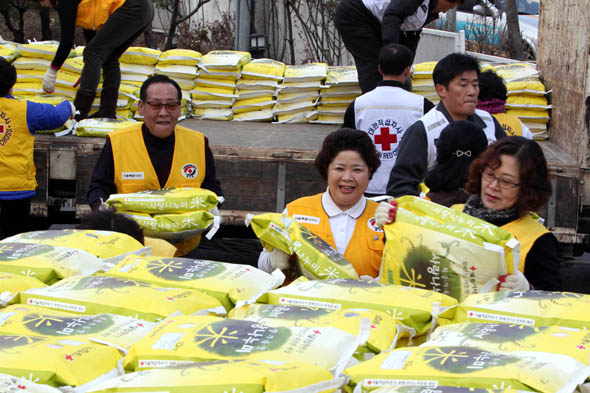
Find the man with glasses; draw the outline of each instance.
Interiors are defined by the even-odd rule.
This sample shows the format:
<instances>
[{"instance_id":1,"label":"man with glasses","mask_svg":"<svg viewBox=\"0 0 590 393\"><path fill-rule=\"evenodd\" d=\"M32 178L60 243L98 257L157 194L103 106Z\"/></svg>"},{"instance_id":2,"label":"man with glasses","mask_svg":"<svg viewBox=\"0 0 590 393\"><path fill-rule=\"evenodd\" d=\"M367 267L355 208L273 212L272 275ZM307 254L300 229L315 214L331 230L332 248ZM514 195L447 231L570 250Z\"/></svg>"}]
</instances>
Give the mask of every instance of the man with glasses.
<instances>
[{"instance_id":1,"label":"man with glasses","mask_svg":"<svg viewBox=\"0 0 590 393\"><path fill-rule=\"evenodd\" d=\"M113 193L130 193L147 190L176 187L200 187L214 192L219 196L224 194L216 177L215 162L206 137L202 133L177 125L181 110L181 89L175 81L163 75L157 75L147 79L141 87L138 111L144 118L144 122L109 134L94 170L88 194L89 204L94 211Z\"/></svg>"}]
</instances>

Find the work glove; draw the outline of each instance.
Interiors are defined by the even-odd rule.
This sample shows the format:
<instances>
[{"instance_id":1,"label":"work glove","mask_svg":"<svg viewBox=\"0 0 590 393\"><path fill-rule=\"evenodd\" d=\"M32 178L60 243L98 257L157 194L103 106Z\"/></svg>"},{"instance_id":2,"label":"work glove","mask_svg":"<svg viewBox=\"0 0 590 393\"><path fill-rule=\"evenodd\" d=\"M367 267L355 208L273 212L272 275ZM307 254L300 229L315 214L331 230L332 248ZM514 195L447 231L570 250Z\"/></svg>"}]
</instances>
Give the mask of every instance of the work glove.
<instances>
[{"instance_id":1,"label":"work glove","mask_svg":"<svg viewBox=\"0 0 590 393\"><path fill-rule=\"evenodd\" d=\"M394 223L398 205L396 201L392 199L390 202L380 202L376 210L375 215L376 223L381 229L386 224Z\"/></svg>"},{"instance_id":2,"label":"work glove","mask_svg":"<svg viewBox=\"0 0 590 393\"><path fill-rule=\"evenodd\" d=\"M51 93L55 91L55 86L57 74L58 69L54 68L52 64L47 70L43 78L42 83L43 90L47 93Z\"/></svg>"},{"instance_id":3,"label":"work glove","mask_svg":"<svg viewBox=\"0 0 590 393\"><path fill-rule=\"evenodd\" d=\"M272 252L270 256L270 263L273 270L277 269L281 270L285 270L289 268L289 264L290 256L281 250L276 247Z\"/></svg>"},{"instance_id":4,"label":"work glove","mask_svg":"<svg viewBox=\"0 0 590 393\"><path fill-rule=\"evenodd\" d=\"M498 286L498 291L526 291L530 290L530 285L528 281L525 277L519 270L515 274L507 275L500 277L500 283Z\"/></svg>"}]
</instances>

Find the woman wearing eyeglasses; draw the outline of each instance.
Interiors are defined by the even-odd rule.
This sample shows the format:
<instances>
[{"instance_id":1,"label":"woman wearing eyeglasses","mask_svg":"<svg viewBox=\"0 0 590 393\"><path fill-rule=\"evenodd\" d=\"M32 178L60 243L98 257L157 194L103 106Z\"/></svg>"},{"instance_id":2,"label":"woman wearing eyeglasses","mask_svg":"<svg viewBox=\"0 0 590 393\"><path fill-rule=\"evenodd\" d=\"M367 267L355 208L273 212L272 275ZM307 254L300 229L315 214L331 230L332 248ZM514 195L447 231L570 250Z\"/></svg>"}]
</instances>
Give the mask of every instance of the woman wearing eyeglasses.
<instances>
[{"instance_id":1,"label":"woman wearing eyeglasses","mask_svg":"<svg viewBox=\"0 0 590 393\"><path fill-rule=\"evenodd\" d=\"M551 192L546 161L540 146L535 142L519 136L510 136L493 143L471 164L465 189L470 195L465 204L452 206L453 208L503 228L512 233L520 242L520 260L519 271L514 274L501 278L500 290L508 290L525 291L531 289L561 291L561 284L557 240L540 222L534 212L547 202ZM378 217L381 206L376 213ZM393 222L389 220L383 223Z\"/></svg>"}]
</instances>

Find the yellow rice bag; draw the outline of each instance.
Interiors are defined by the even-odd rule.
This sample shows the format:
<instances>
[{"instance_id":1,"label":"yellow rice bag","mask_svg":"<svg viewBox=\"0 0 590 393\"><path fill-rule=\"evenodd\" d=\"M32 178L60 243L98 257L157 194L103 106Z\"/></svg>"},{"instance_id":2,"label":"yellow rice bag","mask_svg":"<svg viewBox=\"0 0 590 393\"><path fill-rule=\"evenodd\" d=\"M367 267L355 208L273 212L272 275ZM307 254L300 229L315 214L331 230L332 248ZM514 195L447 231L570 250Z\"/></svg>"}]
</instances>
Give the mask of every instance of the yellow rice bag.
<instances>
[{"instance_id":1,"label":"yellow rice bag","mask_svg":"<svg viewBox=\"0 0 590 393\"><path fill-rule=\"evenodd\" d=\"M41 41L37 42L33 42L28 44L22 44L20 47L21 56L25 57L34 58L41 58L49 60L53 60L59 44L59 42L55 41Z\"/></svg>"},{"instance_id":2,"label":"yellow rice bag","mask_svg":"<svg viewBox=\"0 0 590 393\"><path fill-rule=\"evenodd\" d=\"M328 88L324 88L320 89L320 96L323 97L351 96L356 97L362 94L360 89L361 88L355 85L345 85L341 86L337 85L333 85Z\"/></svg>"},{"instance_id":3,"label":"yellow rice bag","mask_svg":"<svg viewBox=\"0 0 590 393\"><path fill-rule=\"evenodd\" d=\"M123 210L146 213L183 213L198 210L204 211L212 209L216 207L220 198L215 193L209 190L200 188L168 188L170 189L152 190L148 190L134 193L120 194L111 194L106 202L106 204L119 210Z\"/></svg>"},{"instance_id":4,"label":"yellow rice bag","mask_svg":"<svg viewBox=\"0 0 590 393\"><path fill-rule=\"evenodd\" d=\"M495 293L479 294L469 296L458 306L455 322L494 322L514 324L529 326L563 326L573 328L590 329L590 315L584 312L590 305L590 295L567 292L554 292L533 290L524 292L514 291L507 291Z\"/></svg>"},{"instance_id":5,"label":"yellow rice bag","mask_svg":"<svg viewBox=\"0 0 590 393\"><path fill-rule=\"evenodd\" d=\"M398 209L395 222L384 226L386 240L380 272L380 282L434 290L452 296L460 301L468 295L475 293L495 291L498 283L497 277L514 272L519 262L519 242L507 231L479 219L418 197L410 196L397 197Z\"/></svg>"},{"instance_id":6,"label":"yellow rice bag","mask_svg":"<svg viewBox=\"0 0 590 393\"><path fill-rule=\"evenodd\" d=\"M122 278L137 279L160 286L196 289L218 299L227 310L231 309L235 304L253 303L264 292L275 288L282 284L284 277L279 271L272 275L248 265L233 264L213 261L182 258L139 257L130 255L105 274Z\"/></svg>"},{"instance_id":7,"label":"yellow rice bag","mask_svg":"<svg viewBox=\"0 0 590 393\"><path fill-rule=\"evenodd\" d=\"M533 121L539 123L548 123L550 119L548 110L541 110L519 109L507 109L506 112L508 114L514 115L518 117L523 121Z\"/></svg>"},{"instance_id":8,"label":"yellow rice bag","mask_svg":"<svg viewBox=\"0 0 590 393\"><path fill-rule=\"evenodd\" d=\"M249 112L245 112L234 115L232 120L237 121L270 121L275 117L271 108L266 109L258 110Z\"/></svg>"},{"instance_id":9,"label":"yellow rice bag","mask_svg":"<svg viewBox=\"0 0 590 393\"><path fill-rule=\"evenodd\" d=\"M268 79L282 81L286 65L282 62L270 59L253 59L242 67L242 78L247 79Z\"/></svg>"},{"instance_id":10,"label":"yellow rice bag","mask_svg":"<svg viewBox=\"0 0 590 393\"><path fill-rule=\"evenodd\" d=\"M54 105L54 106L59 104L65 100L67 100L67 98L62 96L57 96L53 94L49 95L45 95L29 96L25 98L29 101L30 101L38 103L44 103Z\"/></svg>"},{"instance_id":11,"label":"yellow rice bag","mask_svg":"<svg viewBox=\"0 0 590 393\"><path fill-rule=\"evenodd\" d=\"M262 303L322 308L336 310L343 308L361 308L382 311L392 316L398 325L398 331L402 324L411 331L412 335L421 335L427 333L435 327L437 323L444 324L449 323L453 319L457 302L454 298L437 292L370 281L346 279L324 280L311 280L301 277L289 285L267 292L258 301Z\"/></svg>"},{"instance_id":12,"label":"yellow rice bag","mask_svg":"<svg viewBox=\"0 0 590 393\"><path fill-rule=\"evenodd\" d=\"M278 248L290 255L297 254L297 264L303 275L312 279L352 278L357 280L359 277L353 266L341 255L327 243L289 216L277 213L267 213L255 216L248 216L246 221L252 228L259 239L266 245Z\"/></svg>"},{"instance_id":13,"label":"yellow rice bag","mask_svg":"<svg viewBox=\"0 0 590 393\"><path fill-rule=\"evenodd\" d=\"M328 66L326 81L326 85L351 86L357 86L358 88L359 83L358 78L358 74L355 66Z\"/></svg>"},{"instance_id":14,"label":"yellow rice bag","mask_svg":"<svg viewBox=\"0 0 590 393\"><path fill-rule=\"evenodd\" d=\"M513 95L522 94L537 95L542 96L546 94L546 90L545 87L538 77L528 77L524 78L507 82L506 87L508 91L508 96Z\"/></svg>"},{"instance_id":15,"label":"yellow rice bag","mask_svg":"<svg viewBox=\"0 0 590 393\"><path fill-rule=\"evenodd\" d=\"M0 306L5 307L14 297L18 292L33 288L40 288L45 286L45 284L36 278L20 274L1 272L0 275Z\"/></svg>"},{"instance_id":16,"label":"yellow rice bag","mask_svg":"<svg viewBox=\"0 0 590 393\"><path fill-rule=\"evenodd\" d=\"M100 258L112 260L120 259L124 255L130 253L137 253L141 254L146 253L143 245L131 236L121 233L109 231L65 229L63 230L51 230L27 232L3 239L0 243L29 243L42 244L61 247L69 247L83 250Z\"/></svg>"},{"instance_id":17,"label":"yellow rice bag","mask_svg":"<svg viewBox=\"0 0 590 393\"><path fill-rule=\"evenodd\" d=\"M306 63L308 64L296 65L287 65L285 69L284 78L284 82L295 82L316 81L320 81L324 80L327 76L328 68L327 64L323 63Z\"/></svg>"},{"instance_id":18,"label":"yellow rice bag","mask_svg":"<svg viewBox=\"0 0 590 393\"><path fill-rule=\"evenodd\" d=\"M74 275L78 275L91 274L97 271L105 268L105 263L95 256L85 251L79 249L62 247L32 243L22 243L0 242L0 271L10 273L33 277L47 284L51 284L61 279Z\"/></svg>"},{"instance_id":19,"label":"yellow rice bag","mask_svg":"<svg viewBox=\"0 0 590 393\"><path fill-rule=\"evenodd\" d=\"M88 390L87 393L112 393L156 391L170 393L200 392L215 393L284 392L301 393L332 392L346 382L344 377L333 378L329 372L319 367L300 362L268 360L235 360L229 361L202 362L193 365L189 364L170 368L158 369L151 369L127 374L123 376L106 381Z\"/></svg>"},{"instance_id":20,"label":"yellow rice bag","mask_svg":"<svg viewBox=\"0 0 590 393\"><path fill-rule=\"evenodd\" d=\"M251 55L249 52L224 50L216 50L209 52L203 56L200 66L206 69L225 70L239 70L240 68L251 60Z\"/></svg>"},{"instance_id":21,"label":"yellow rice bag","mask_svg":"<svg viewBox=\"0 0 590 393\"><path fill-rule=\"evenodd\" d=\"M56 81L56 85L62 86L70 88L74 88L74 85L79 81L80 75L63 70L59 70L57 73Z\"/></svg>"},{"instance_id":22,"label":"yellow rice bag","mask_svg":"<svg viewBox=\"0 0 590 393\"><path fill-rule=\"evenodd\" d=\"M169 318L162 322L145 337L131 347L125 359L124 365L126 370L135 371L148 368L160 368L183 364L206 361L240 359L255 359L289 361L304 361L324 368L338 376L349 360L360 343L361 338L332 327L270 327L250 321L227 319L210 316L191 316L185 315Z\"/></svg>"},{"instance_id":23,"label":"yellow rice bag","mask_svg":"<svg viewBox=\"0 0 590 393\"><path fill-rule=\"evenodd\" d=\"M24 304L55 309L80 314L110 313L153 321L161 320L176 312L187 314L198 312L205 313L212 312L224 315L225 310L217 299L196 290L177 288L165 288L150 284L145 282L102 275L76 276L67 278L49 287L27 290L20 293L20 302Z\"/></svg>"},{"instance_id":24,"label":"yellow rice bag","mask_svg":"<svg viewBox=\"0 0 590 393\"><path fill-rule=\"evenodd\" d=\"M211 87L195 86L194 90L191 91L191 98L197 100L201 99L222 98L238 98L234 93L234 88Z\"/></svg>"},{"instance_id":25,"label":"yellow rice bag","mask_svg":"<svg viewBox=\"0 0 590 393\"><path fill-rule=\"evenodd\" d=\"M275 108L274 114L277 120L272 124L298 124L309 123L317 119L318 115L317 111L313 110L313 107L307 109L299 110L294 110L290 109L284 113L282 109L276 109L280 107L278 104Z\"/></svg>"},{"instance_id":26,"label":"yellow rice bag","mask_svg":"<svg viewBox=\"0 0 590 393\"><path fill-rule=\"evenodd\" d=\"M67 58L62 66L62 70L79 75L81 75L82 70L84 66L84 64L83 57L79 57Z\"/></svg>"},{"instance_id":27,"label":"yellow rice bag","mask_svg":"<svg viewBox=\"0 0 590 393\"><path fill-rule=\"evenodd\" d=\"M40 58L20 57L13 61L12 65L16 68L17 72L22 69L31 69L40 70L47 69L51 64L51 60Z\"/></svg>"},{"instance_id":28,"label":"yellow rice bag","mask_svg":"<svg viewBox=\"0 0 590 393\"><path fill-rule=\"evenodd\" d=\"M24 391L28 393L63 393L62 391L44 384L40 384L33 382L25 377L15 377L11 375L5 374L0 374L0 391L7 393L20 393Z\"/></svg>"},{"instance_id":29,"label":"yellow rice bag","mask_svg":"<svg viewBox=\"0 0 590 393\"><path fill-rule=\"evenodd\" d=\"M238 114L246 112L255 111L272 108L276 103L272 96L266 96L262 97L240 100L236 100L233 106L233 110L234 114Z\"/></svg>"},{"instance_id":30,"label":"yellow rice bag","mask_svg":"<svg viewBox=\"0 0 590 393\"><path fill-rule=\"evenodd\" d=\"M20 52L17 44L9 42L3 42L0 46L0 56L7 60L8 62L12 62L13 61L19 56L20 56Z\"/></svg>"},{"instance_id":31,"label":"yellow rice bag","mask_svg":"<svg viewBox=\"0 0 590 393\"><path fill-rule=\"evenodd\" d=\"M552 105L549 105L546 97L542 96L518 95L508 96L506 103L506 108L513 109L523 108L526 109L534 109L543 110L550 109Z\"/></svg>"},{"instance_id":32,"label":"yellow rice bag","mask_svg":"<svg viewBox=\"0 0 590 393\"><path fill-rule=\"evenodd\" d=\"M159 74L166 75L174 79L179 78L194 80L198 74L198 68L194 65L165 64L157 63L155 70L155 74Z\"/></svg>"},{"instance_id":33,"label":"yellow rice bag","mask_svg":"<svg viewBox=\"0 0 590 393\"><path fill-rule=\"evenodd\" d=\"M344 120L344 116L342 115L327 115L319 114L317 119L312 121L311 122L311 123L318 124L332 124L339 125L343 124Z\"/></svg>"},{"instance_id":34,"label":"yellow rice bag","mask_svg":"<svg viewBox=\"0 0 590 393\"><path fill-rule=\"evenodd\" d=\"M120 61L128 63L144 65L155 65L158 61L161 51L156 49L153 49L145 47L129 47L121 56Z\"/></svg>"},{"instance_id":35,"label":"yellow rice bag","mask_svg":"<svg viewBox=\"0 0 590 393\"><path fill-rule=\"evenodd\" d=\"M166 64L181 65L196 65L200 63L202 59L202 55L200 52L188 49L172 49L162 52L159 57L158 65Z\"/></svg>"},{"instance_id":36,"label":"yellow rice bag","mask_svg":"<svg viewBox=\"0 0 590 393\"><path fill-rule=\"evenodd\" d=\"M477 347L461 346L440 347L436 346L422 346L418 347L401 348L388 353L376 355L373 359L346 369L344 373L350 376L350 386L361 384L354 392L369 392L379 387L405 385L418 383L431 387L442 385L473 388L494 389L509 387L513 389L549 393L561 393L572 392L579 383L583 382L590 373L590 368L568 356L538 352L528 352L524 351L507 353L488 351Z\"/></svg>"},{"instance_id":37,"label":"yellow rice bag","mask_svg":"<svg viewBox=\"0 0 590 393\"><path fill-rule=\"evenodd\" d=\"M231 108L223 109L205 108L200 109L193 109L193 116L200 119L215 120L232 120L232 112ZM231 106L231 103L228 105Z\"/></svg>"},{"instance_id":38,"label":"yellow rice bag","mask_svg":"<svg viewBox=\"0 0 590 393\"><path fill-rule=\"evenodd\" d=\"M412 65L412 77L415 79L421 79L425 78L431 80L433 71L438 61L431 61L427 62L424 62Z\"/></svg>"},{"instance_id":39,"label":"yellow rice bag","mask_svg":"<svg viewBox=\"0 0 590 393\"><path fill-rule=\"evenodd\" d=\"M435 330L423 346L472 346L496 352L501 351L505 352L522 351L543 352L559 354L570 356L583 364L588 365L590 360L590 331L556 326L546 326L532 327L520 325L497 323L461 323L442 326Z\"/></svg>"},{"instance_id":40,"label":"yellow rice bag","mask_svg":"<svg viewBox=\"0 0 590 393\"><path fill-rule=\"evenodd\" d=\"M18 70L16 82L19 83L37 83L38 81L42 80L45 74L42 70Z\"/></svg>"},{"instance_id":41,"label":"yellow rice bag","mask_svg":"<svg viewBox=\"0 0 590 393\"><path fill-rule=\"evenodd\" d=\"M235 308L228 313L228 318L253 321L263 325L275 327L292 326L315 327L335 327L354 335L359 335L362 325L359 319L364 318L370 320L370 331L368 340L358 348L355 357L360 360L364 360L372 355L393 349L399 336L406 336L407 332L398 332L395 321L392 317L384 312L366 309L349 309L331 310L327 309L282 305L258 304L252 304Z\"/></svg>"},{"instance_id":42,"label":"yellow rice bag","mask_svg":"<svg viewBox=\"0 0 590 393\"><path fill-rule=\"evenodd\" d=\"M56 387L67 386L80 386L94 382L99 378L107 379L121 375L117 363L123 358L116 348L104 345L68 339L50 338L40 336L0 334L0 350L2 354L0 358L0 373L9 374L15 377L23 377L41 384L45 384ZM83 387L78 391L84 391Z\"/></svg>"},{"instance_id":43,"label":"yellow rice bag","mask_svg":"<svg viewBox=\"0 0 590 393\"><path fill-rule=\"evenodd\" d=\"M210 226L212 230L209 235L210 236L216 232L220 224L220 218L207 211L196 211L184 213L175 213L149 214L125 211L119 211L124 214L135 220L143 230L144 235L152 237L164 239L173 243L177 243L196 236L207 230Z\"/></svg>"},{"instance_id":44,"label":"yellow rice bag","mask_svg":"<svg viewBox=\"0 0 590 393\"><path fill-rule=\"evenodd\" d=\"M72 339L99 343L114 347L125 353L131 345L141 339L155 327L156 323L114 314L100 314L84 316L45 308L19 304L10 306L0 312L0 333L11 335L32 335L66 339Z\"/></svg>"},{"instance_id":45,"label":"yellow rice bag","mask_svg":"<svg viewBox=\"0 0 590 393\"><path fill-rule=\"evenodd\" d=\"M14 84L12 90L13 94L18 95L35 95L43 93L41 81L37 82L27 83L23 83L19 82Z\"/></svg>"},{"instance_id":46,"label":"yellow rice bag","mask_svg":"<svg viewBox=\"0 0 590 393\"><path fill-rule=\"evenodd\" d=\"M236 85L236 80L217 79L208 77L209 78L197 78L195 82L194 81L194 86L195 90L198 90L198 86L204 87L217 88L226 89L229 91L235 89Z\"/></svg>"},{"instance_id":47,"label":"yellow rice bag","mask_svg":"<svg viewBox=\"0 0 590 393\"><path fill-rule=\"evenodd\" d=\"M494 68L496 73L503 78L507 82L524 78L531 77L538 77L539 73L536 69L534 65L527 63L511 63L507 64L496 65Z\"/></svg>"}]
</instances>

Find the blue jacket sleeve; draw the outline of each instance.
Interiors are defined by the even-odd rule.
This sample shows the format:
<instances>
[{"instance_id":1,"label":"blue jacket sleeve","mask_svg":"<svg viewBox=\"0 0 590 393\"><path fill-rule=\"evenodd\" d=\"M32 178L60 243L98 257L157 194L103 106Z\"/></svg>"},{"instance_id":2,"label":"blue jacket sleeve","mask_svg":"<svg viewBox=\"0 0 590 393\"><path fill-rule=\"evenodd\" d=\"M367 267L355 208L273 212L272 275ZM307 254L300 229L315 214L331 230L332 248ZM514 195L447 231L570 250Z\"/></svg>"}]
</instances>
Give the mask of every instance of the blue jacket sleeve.
<instances>
[{"instance_id":1,"label":"blue jacket sleeve","mask_svg":"<svg viewBox=\"0 0 590 393\"><path fill-rule=\"evenodd\" d=\"M69 102L64 101L56 106L49 104L43 104L27 101L27 125L31 133L41 130L52 130L60 127L70 118L72 109Z\"/></svg>"}]
</instances>

